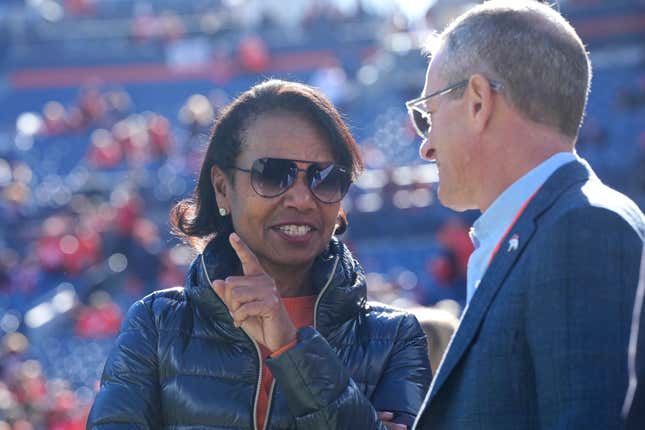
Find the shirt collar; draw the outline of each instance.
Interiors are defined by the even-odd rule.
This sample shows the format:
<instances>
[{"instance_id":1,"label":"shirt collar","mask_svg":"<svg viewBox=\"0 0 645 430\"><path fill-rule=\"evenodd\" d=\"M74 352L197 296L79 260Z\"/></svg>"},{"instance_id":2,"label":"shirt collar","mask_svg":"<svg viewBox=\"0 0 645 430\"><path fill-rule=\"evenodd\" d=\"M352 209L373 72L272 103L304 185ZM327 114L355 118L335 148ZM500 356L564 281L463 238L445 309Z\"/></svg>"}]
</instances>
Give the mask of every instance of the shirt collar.
<instances>
[{"instance_id":1,"label":"shirt collar","mask_svg":"<svg viewBox=\"0 0 645 430\"><path fill-rule=\"evenodd\" d=\"M491 205L475 222L469 233L475 247L500 231L504 231L512 223L514 218L527 199L561 166L578 158L576 154L569 152L560 152L547 159L518 179L499 195Z\"/></svg>"}]
</instances>

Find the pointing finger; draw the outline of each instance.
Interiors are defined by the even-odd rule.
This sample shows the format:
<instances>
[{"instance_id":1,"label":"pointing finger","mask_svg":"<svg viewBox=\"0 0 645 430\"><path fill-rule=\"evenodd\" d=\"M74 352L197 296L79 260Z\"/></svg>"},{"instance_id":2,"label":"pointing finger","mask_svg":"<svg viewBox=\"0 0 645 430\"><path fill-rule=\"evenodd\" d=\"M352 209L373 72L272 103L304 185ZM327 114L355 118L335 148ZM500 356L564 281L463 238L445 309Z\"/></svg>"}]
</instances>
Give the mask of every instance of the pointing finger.
<instances>
[{"instance_id":1,"label":"pointing finger","mask_svg":"<svg viewBox=\"0 0 645 430\"><path fill-rule=\"evenodd\" d=\"M383 412L378 412L378 418L382 421L390 421L393 419L394 415L392 412L386 411L381 411Z\"/></svg>"},{"instance_id":2,"label":"pointing finger","mask_svg":"<svg viewBox=\"0 0 645 430\"><path fill-rule=\"evenodd\" d=\"M218 296L224 301L225 285L224 281L220 280L216 280L212 282L212 287Z\"/></svg>"},{"instance_id":3,"label":"pointing finger","mask_svg":"<svg viewBox=\"0 0 645 430\"><path fill-rule=\"evenodd\" d=\"M243 271L245 275L257 275L265 273L255 255L236 233L231 233L229 237L229 241L236 252L242 264Z\"/></svg>"}]
</instances>

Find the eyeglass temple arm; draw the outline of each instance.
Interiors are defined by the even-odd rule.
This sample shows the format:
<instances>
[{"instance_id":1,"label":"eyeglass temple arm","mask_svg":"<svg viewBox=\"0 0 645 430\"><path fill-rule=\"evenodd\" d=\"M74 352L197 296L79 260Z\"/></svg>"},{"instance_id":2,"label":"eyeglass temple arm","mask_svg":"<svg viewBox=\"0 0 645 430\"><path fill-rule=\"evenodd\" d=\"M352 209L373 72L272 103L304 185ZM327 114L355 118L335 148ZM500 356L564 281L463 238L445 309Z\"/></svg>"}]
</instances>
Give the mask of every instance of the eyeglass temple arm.
<instances>
[{"instance_id":1,"label":"eyeglass temple arm","mask_svg":"<svg viewBox=\"0 0 645 430\"><path fill-rule=\"evenodd\" d=\"M409 108L418 103L426 100L433 97L445 94L467 84L469 80L463 80L452 85L446 88L430 94L425 96L420 97L406 102L405 105ZM492 90L499 92L505 87L502 83L493 80L489 80L490 85Z\"/></svg>"},{"instance_id":2,"label":"eyeglass temple arm","mask_svg":"<svg viewBox=\"0 0 645 430\"><path fill-rule=\"evenodd\" d=\"M226 168L230 169L237 170L249 173L250 171L251 173L251 169L247 169L235 166L230 166Z\"/></svg>"}]
</instances>

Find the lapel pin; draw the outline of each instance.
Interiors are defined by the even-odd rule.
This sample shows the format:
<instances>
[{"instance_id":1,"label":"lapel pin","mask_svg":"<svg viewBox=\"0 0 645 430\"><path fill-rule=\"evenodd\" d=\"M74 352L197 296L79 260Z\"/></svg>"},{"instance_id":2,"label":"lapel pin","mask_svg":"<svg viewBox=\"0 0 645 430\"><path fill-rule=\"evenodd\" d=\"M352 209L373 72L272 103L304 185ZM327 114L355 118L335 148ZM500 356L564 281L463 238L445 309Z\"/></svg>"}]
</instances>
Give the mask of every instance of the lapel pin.
<instances>
[{"instance_id":1,"label":"lapel pin","mask_svg":"<svg viewBox=\"0 0 645 430\"><path fill-rule=\"evenodd\" d=\"M517 250L517 249L519 245L519 237L517 234L513 234L513 236L509 239L507 252L511 252Z\"/></svg>"}]
</instances>

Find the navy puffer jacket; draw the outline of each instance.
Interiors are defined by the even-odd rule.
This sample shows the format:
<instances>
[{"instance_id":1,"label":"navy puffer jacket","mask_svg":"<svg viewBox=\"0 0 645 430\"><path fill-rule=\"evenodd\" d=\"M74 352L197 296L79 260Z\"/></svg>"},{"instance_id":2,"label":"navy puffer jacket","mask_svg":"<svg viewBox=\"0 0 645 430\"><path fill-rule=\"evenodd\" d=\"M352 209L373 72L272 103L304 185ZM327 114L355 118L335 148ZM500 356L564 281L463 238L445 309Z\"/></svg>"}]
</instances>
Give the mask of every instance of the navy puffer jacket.
<instances>
[{"instance_id":1,"label":"navy puffer jacket","mask_svg":"<svg viewBox=\"0 0 645 430\"><path fill-rule=\"evenodd\" d=\"M256 429L255 413L261 378L261 358L258 345L242 330L234 326L227 308L210 287L210 281L241 273L239 260L225 238L215 238L193 262L188 273L186 287L155 292L134 304L129 311L105 366L100 388L90 414L87 428L104 430L129 429ZM411 425L423 399L431 378L424 333L413 315L378 304L367 304L365 279L362 269L342 243L333 238L328 248L315 262L312 277L318 296L315 308L315 326L298 330L298 344L274 359L265 359L275 379L269 402L265 429L386 429L377 418L377 411L393 411L397 422Z\"/></svg>"}]
</instances>

